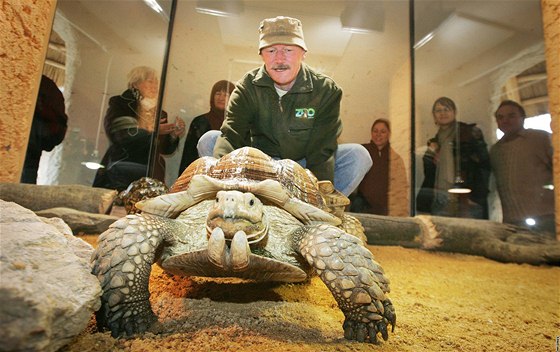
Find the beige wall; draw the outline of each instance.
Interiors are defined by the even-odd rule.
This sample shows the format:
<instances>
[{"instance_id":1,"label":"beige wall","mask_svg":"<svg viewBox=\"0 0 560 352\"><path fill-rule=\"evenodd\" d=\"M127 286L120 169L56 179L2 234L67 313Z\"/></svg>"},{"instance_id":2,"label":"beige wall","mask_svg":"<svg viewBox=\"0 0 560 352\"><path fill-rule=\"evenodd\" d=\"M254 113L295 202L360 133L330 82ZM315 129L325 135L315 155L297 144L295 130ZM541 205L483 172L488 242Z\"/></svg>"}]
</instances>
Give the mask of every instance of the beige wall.
<instances>
[{"instance_id":1,"label":"beige wall","mask_svg":"<svg viewBox=\"0 0 560 352\"><path fill-rule=\"evenodd\" d=\"M542 0L544 34L545 36L546 58L548 82L549 107L552 120L551 126L553 133L554 158L553 163L555 165L554 172L554 183L556 187L555 196L556 210L560 205L560 191L557 189L560 184L560 122L560 24L560 2L557 0ZM560 212L556 211L556 223L557 239L560 240Z\"/></svg>"},{"instance_id":2,"label":"beige wall","mask_svg":"<svg viewBox=\"0 0 560 352\"><path fill-rule=\"evenodd\" d=\"M2 5L3 14L0 18L0 157L2 163L0 170L0 182L19 182L27 145L38 88L56 4L56 0L44 0L31 4L27 1L15 0L3 0Z\"/></svg>"}]
</instances>

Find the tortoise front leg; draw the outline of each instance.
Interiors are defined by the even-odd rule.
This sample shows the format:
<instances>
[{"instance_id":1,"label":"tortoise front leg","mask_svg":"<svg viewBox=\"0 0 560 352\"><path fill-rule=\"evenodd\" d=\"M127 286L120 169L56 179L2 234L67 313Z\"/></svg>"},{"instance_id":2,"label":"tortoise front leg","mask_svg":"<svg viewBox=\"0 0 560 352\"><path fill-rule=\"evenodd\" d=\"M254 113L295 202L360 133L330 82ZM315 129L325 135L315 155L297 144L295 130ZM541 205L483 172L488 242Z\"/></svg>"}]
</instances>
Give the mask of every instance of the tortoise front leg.
<instances>
[{"instance_id":1,"label":"tortoise front leg","mask_svg":"<svg viewBox=\"0 0 560 352\"><path fill-rule=\"evenodd\" d=\"M156 251L162 242L171 238L170 233L183 225L174 220L151 215L128 215L112 224L108 230L101 234L98 240L98 246L92 256L92 273L98 277L103 291L101 299L102 303L100 310L96 312L97 324L101 329L110 328L113 337L132 335L146 331L157 319L150 306L148 285L152 264L157 260Z\"/></svg>"},{"instance_id":2,"label":"tortoise front leg","mask_svg":"<svg viewBox=\"0 0 560 352\"><path fill-rule=\"evenodd\" d=\"M389 292L389 282L380 266L373 258L371 252L361 244L360 240L333 226L327 225L308 226L301 230L299 248L300 252L310 265L314 267L320 277L332 293L345 317L343 326L345 338L362 342L367 341L377 343L377 333L381 334L385 341L388 337L388 325L395 326L396 317L392 303L384 294Z\"/></svg>"}]
</instances>

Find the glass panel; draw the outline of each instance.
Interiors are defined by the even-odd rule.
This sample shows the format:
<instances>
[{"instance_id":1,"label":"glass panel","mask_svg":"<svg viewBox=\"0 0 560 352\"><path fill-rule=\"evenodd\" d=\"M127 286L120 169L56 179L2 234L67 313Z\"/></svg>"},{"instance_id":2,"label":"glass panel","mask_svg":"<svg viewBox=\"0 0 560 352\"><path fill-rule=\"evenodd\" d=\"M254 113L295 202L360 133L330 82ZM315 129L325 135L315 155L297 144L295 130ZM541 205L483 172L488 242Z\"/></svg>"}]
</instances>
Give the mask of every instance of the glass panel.
<instances>
[{"instance_id":1,"label":"glass panel","mask_svg":"<svg viewBox=\"0 0 560 352\"><path fill-rule=\"evenodd\" d=\"M373 121L379 118L389 119L392 123L392 146L403 159L408 176L410 160L410 79L408 1L361 2L357 1L250 1L239 2L229 1L230 9L209 8L221 2L209 1L180 1L178 5L171 44L170 62L164 99L164 107L190 125L194 117L207 113L210 109L210 95L213 85L220 80L238 81L249 71L262 65L262 60L258 53L258 25L264 19L282 15L297 18L302 22L305 41L308 48L305 59L307 64L334 79L344 92L341 105L343 131L338 143L369 143L371 136L370 131ZM167 160L167 184L172 183L178 176L184 141L183 136L177 154ZM392 186L403 190L404 196L393 203L406 215L408 211L407 181ZM346 27L369 27L369 31L343 29L343 22ZM221 12L223 17L212 15ZM365 13L366 22L360 18Z\"/></svg>"},{"instance_id":2,"label":"glass panel","mask_svg":"<svg viewBox=\"0 0 560 352\"><path fill-rule=\"evenodd\" d=\"M490 168L487 151L497 142L495 112L501 101L507 99L515 100L523 105L529 116L548 113L542 19L539 1L415 1L415 62L416 192L420 191L416 205L419 213L425 212L451 216L488 218L498 221L502 220L502 210L493 180L487 185ZM472 193L455 195L448 192L455 181L462 181ZM455 103L456 111L448 100L431 108L439 97L449 97ZM462 125L460 133L456 134L454 119L465 124L476 124L475 130L469 125ZM430 186L435 184L435 192L431 193ZM437 134L438 140L428 143ZM526 183L531 185L531 178L527 178ZM481 133L487 146L482 144ZM553 204L549 210L553 214Z\"/></svg>"},{"instance_id":3,"label":"glass panel","mask_svg":"<svg viewBox=\"0 0 560 352\"><path fill-rule=\"evenodd\" d=\"M127 74L136 66L147 66L153 68L156 72L155 80L159 80L166 47L167 36L172 0L161 0L151 2L161 6L158 13L141 0L112 1L58 0L47 57L44 68L44 74L52 78L63 92L68 118L68 128L64 141L50 152L43 152L37 182L41 184L75 184L92 185L96 171L85 167L84 162L100 162L111 144L105 131L104 122L111 97L120 96L127 88L128 79ZM147 153L142 157L148 160L150 137L142 147ZM126 101L117 108L134 103ZM158 90L157 85L154 98L157 103ZM126 115L134 115L127 110ZM148 124L153 128L154 122ZM105 170L112 165L108 163Z\"/></svg>"}]
</instances>

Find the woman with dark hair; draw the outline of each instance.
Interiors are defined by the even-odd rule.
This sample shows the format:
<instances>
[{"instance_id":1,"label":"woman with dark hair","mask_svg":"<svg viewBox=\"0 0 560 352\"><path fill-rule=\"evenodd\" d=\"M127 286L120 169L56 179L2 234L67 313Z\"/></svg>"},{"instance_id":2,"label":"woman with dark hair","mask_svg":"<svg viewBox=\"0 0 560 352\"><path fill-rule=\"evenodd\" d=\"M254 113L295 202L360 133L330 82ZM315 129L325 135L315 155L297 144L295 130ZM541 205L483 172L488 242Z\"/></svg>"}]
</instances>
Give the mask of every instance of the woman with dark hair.
<instances>
[{"instance_id":1,"label":"woman with dark hair","mask_svg":"<svg viewBox=\"0 0 560 352\"><path fill-rule=\"evenodd\" d=\"M473 124L456 121L457 107L451 98L441 97L433 103L432 112L435 124L439 127L435 137L431 138L428 144L428 148L423 157L424 171L424 180L418 194L416 203L418 211L435 215L488 219L488 204L487 200L490 165L489 154L481 130ZM456 186L457 181L462 181L462 187L471 191L467 194L456 194L448 192Z\"/></svg>"},{"instance_id":2,"label":"woman with dark hair","mask_svg":"<svg viewBox=\"0 0 560 352\"><path fill-rule=\"evenodd\" d=\"M351 202L350 211L364 213L395 216L409 216L409 198L408 194L409 186L406 174L405 166L403 160L394 150L390 145L390 140L391 132L390 123L387 119L379 118L372 123L371 132L371 138L370 143L362 144L368 151L374 164L364 177L358 187L358 191L350 196Z\"/></svg>"},{"instance_id":3,"label":"woman with dark hair","mask_svg":"<svg viewBox=\"0 0 560 352\"><path fill-rule=\"evenodd\" d=\"M163 111L158 115L156 108L159 89L159 81L155 69L141 65L131 70L128 75L128 88L121 95L110 97L109 106L104 121L105 132L110 141L110 145L101 162L105 166L97 171L93 186L115 189L121 191L127 188L130 183L147 175L151 142L153 141L156 118L159 118L159 122L155 166L152 177L164 182L165 170L165 161L162 156L173 153L178 146L179 136L184 133L184 123L181 119L177 119L176 123L167 123L167 113Z\"/></svg>"},{"instance_id":4,"label":"woman with dark hair","mask_svg":"<svg viewBox=\"0 0 560 352\"><path fill-rule=\"evenodd\" d=\"M234 84L226 80L222 80L215 83L211 90L210 99L210 111L194 118L191 123L186 137L183 151L179 169L179 177L185 169L191 163L199 157L197 149L197 144L201 136L205 133L211 130L219 130L224 119L225 111L230 95L234 88Z\"/></svg>"}]
</instances>

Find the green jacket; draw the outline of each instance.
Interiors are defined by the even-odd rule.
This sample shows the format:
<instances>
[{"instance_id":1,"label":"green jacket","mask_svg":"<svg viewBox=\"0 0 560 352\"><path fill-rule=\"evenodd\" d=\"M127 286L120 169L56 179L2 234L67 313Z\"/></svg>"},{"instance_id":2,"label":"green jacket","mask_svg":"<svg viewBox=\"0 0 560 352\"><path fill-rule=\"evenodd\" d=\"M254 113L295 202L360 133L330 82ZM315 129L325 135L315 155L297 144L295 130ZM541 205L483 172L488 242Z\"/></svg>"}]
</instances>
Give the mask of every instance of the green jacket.
<instances>
[{"instance_id":1,"label":"green jacket","mask_svg":"<svg viewBox=\"0 0 560 352\"><path fill-rule=\"evenodd\" d=\"M246 74L231 94L224 122L221 128L221 135L215 144L214 157L220 157L240 147L249 146L257 148L273 157L296 160L306 159L306 167L313 172L319 180L334 180L334 155L337 148L337 139L342 131L342 124L339 116L342 91L331 78L316 72L303 63L294 85L281 99L275 90L273 81L266 71L264 65Z\"/></svg>"}]
</instances>

